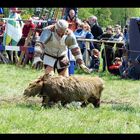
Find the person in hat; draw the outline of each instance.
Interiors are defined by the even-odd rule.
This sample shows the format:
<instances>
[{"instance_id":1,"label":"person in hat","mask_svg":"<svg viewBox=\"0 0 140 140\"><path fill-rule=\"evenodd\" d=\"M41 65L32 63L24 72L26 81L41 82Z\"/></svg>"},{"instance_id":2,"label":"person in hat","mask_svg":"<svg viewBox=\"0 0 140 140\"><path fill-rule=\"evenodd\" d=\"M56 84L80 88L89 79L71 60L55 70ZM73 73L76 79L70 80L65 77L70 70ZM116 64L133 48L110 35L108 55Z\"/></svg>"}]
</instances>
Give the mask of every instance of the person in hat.
<instances>
[{"instance_id":1,"label":"person in hat","mask_svg":"<svg viewBox=\"0 0 140 140\"><path fill-rule=\"evenodd\" d=\"M30 30L31 29L35 29L36 25L33 23L31 18L28 20L26 20L22 30L22 36L23 38L27 38L28 34Z\"/></svg>"},{"instance_id":2,"label":"person in hat","mask_svg":"<svg viewBox=\"0 0 140 140\"><path fill-rule=\"evenodd\" d=\"M30 31L30 30L34 30L36 26L32 21L32 18L31 18L27 20L26 19L24 25L22 29L22 36L17 45L18 46L24 46L25 42L25 40L26 40L28 35ZM22 51L18 51L18 56L20 56L21 52ZM32 42L31 41L31 43L32 43Z\"/></svg>"},{"instance_id":3,"label":"person in hat","mask_svg":"<svg viewBox=\"0 0 140 140\"><path fill-rule=\"evenodd\" d=\"M68 29L68 23L66 20L60 19L50 28L45 28L42 32L39 40L36 42L35 47L34 59L33 63L33 67L37 68L36 67L39 63L43 62L43 63L45 70L45 74L46 76L50 76L54 75L54 70L56 69L59 75L65 76L69 76L68 70L69 64L69 60L67 54L67 49L69 48L71 51L76 60L76 62L82 70L88 73L90 73L89 69L86 67L82 58L82 55L76 39L74 34L72 30ZM44 55L43 56L43 57L40 56Z\"/></svg>"},{"instance_id":4,"label":"person in hat","mask_svg":"<svg viewBox=\"0 0 140 140\"><path fill-rule=\"evenodd\" d=\"M24 25L22 29L22 36L18 43L18 46L23 46L27 37L29 32L31 29L35 29L35 24L33 23L31 18L27 20L25 20Z\"/></svg>"}]
</instances>

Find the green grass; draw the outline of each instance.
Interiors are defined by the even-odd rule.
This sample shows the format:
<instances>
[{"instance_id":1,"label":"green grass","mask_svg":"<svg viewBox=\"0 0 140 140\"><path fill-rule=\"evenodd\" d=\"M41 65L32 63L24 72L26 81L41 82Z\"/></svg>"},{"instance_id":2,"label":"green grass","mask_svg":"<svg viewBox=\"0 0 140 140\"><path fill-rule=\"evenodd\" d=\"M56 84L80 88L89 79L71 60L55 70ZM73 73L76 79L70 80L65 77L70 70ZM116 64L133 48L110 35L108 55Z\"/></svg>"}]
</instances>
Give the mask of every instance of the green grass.
<instances>
[{"instance_id":1,"label":"green grass","mask_svg":"<svg viewBox=\"0 0 140 140\"><path fill-rule=\"evenodd\" d=\"M23 97L23 93L24 89L28 86L28 83L34 80L39 76L43 74L43 70L40 71L34 70L28 67L24 68L20 68L13 65L9 65L1 64L0 67L0 133L64 133L68 133L72 134L79 133L134 133L140 133L140 86L140 82L131 80L123 80L118 77L111 75L107 73L94 73L90 76L98 75L105 80L105 88L102 94L101 101L101 106L99 109L95 109L90 103L86 108L77 107L79 106L70 105L65 108L59 105L56 105L51 108L45 109L41 107L41 100L39 97L31 98L24 100Z\"/></svg>"}]
</instances>

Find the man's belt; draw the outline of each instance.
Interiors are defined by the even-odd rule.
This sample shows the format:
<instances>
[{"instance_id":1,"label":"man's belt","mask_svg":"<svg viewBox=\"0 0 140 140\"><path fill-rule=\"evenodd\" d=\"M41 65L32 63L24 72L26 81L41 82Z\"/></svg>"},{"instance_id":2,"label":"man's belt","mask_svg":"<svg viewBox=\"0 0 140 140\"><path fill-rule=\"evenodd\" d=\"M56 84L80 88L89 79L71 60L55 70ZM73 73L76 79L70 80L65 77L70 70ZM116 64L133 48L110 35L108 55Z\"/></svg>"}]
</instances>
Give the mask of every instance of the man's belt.
<instances>
[{"instance_id":1,"label":"man's belt","mask_svg":"<svg viewBox=\"0 0 140 140\"><path fill-rule=\"evenodd\" d=\"M66 56L64 55L59 57L50 55L51 54L44 53L44 55L46 55L56 59L60 59Z\"/></svg>"}]
</instances>

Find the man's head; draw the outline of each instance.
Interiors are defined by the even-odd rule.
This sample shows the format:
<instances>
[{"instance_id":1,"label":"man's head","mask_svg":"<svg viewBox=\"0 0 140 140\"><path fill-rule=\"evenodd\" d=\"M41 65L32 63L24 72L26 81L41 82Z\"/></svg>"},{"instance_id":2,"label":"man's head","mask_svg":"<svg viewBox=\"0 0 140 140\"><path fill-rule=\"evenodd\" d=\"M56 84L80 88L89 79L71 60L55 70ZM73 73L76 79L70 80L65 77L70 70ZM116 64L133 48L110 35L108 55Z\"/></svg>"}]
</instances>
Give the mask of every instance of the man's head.
<instances>
[{"instance_id":1,"label":"man's head","mask_svg":"<svg viewBox=\"0 0 140 140\"><path fill-rule=\"evenodd\" d=\"M100 54L99 50L97 49L93 49L93 53L94 57L98 58Z\"/></svg>"},{"instance_id":2,"label":"man's head","mask_svg":"<svg viewBox=\"0 0 140 140\"><path fill-rule=\"evenodd\" d=\"M68 22L65 20L61 19L57 21L55 25L55 27L56 31L59 36L63 36L65 33L65 32L68 28Z\"/></svg>"},{"instance_id":3,"label":"man's head","mask_svg":"<svg viewBox=\"0 0 140 140\"><path fill-rule=\"evenodd\" d=\"M97 23L97 17L95 16L90 16L88 20L90 25L93 25Z\"/></svg>"},{"instance_id":4,"label":"man's head","mask_svg":"<svg viewBox=\"0 0 140 140\"><path fill-rule=\"evenodd\" d=\"M114 28L116 33L120 33L121 31L121 26L117 24L116 26L115 24L115 28Z\"/></svg>"},{"instance_id":5,"label":"man's head","mask_svg":"<svg viewBox=\"0 0 140 140\"><path fill-rule=\"evenodd\" d=\"M113 29L112 26L108 26L106 29L106 31L108 34L112 34L113 33Z\"/></svg>"},{"instance_id":6,"label":"man's head","mask_svg":"<svg viewBox=\"0 0 140 140\"><path fill-rule=\"evenodd\" d=\"M69 15L72 19L75 15L75 12L72 8L69 12Z\"/></svg>"}]
</instances>

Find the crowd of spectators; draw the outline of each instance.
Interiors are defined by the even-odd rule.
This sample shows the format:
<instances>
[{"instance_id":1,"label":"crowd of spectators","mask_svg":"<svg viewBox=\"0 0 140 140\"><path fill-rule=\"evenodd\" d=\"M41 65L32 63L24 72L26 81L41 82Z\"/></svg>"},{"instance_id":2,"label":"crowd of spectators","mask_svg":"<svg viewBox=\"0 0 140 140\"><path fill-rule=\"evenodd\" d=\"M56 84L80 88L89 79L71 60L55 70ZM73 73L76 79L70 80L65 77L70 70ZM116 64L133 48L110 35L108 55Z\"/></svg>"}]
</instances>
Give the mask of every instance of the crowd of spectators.
<instances>
[{"instance_id":1,"label":"crowd of spectators","mask_svg":"<svg viewBox=\"0 0 140 140\"><path fill-rule=\"evenodd\" d=\"M94 42L92 41L91 40L89 49L87 50L86 47L85 41L78 41L78 44L81 50L81 52L83 56L83 60L86 61L86 58L87 59L85 55L86 51L88 51L89 58L90 63L88 66L91 72L99 72L99 71L101 67L101 61L102 63L102 72L108 71L112 74L121 76L121 78L128 78L133 77L133 68L134 70L133 64L130 59L129 61L128 59L128 55L127 51L128 47L128 25L126 25L124 29L119 25L118 24L113 27L109 25L110 26L107 26L105 31L100 25L99 25L97 17L93 15L84 20L79 19L78 16L78 8L65 8L65 13L63 17L62 18L66 20L68 22L69 26L68 28L72 30L76 38L89 39L94 39L102 41L104 41L104 45L102 48L102 44L98 42ZM34 40L32 39L31 45L34 45L36 40L39 38L44 27L56 23L57 19L52 19L52 22L50 22L46 25L43 24L45 23L33 23L33 17L31 17L31 18L25 21L22 30L22 36L20 40L17 45L19 46L23 46L24 45L28 35L29 31L33 29L37 29L34 35ZM2 45L3 36L5 29L6 22L2 22L2 24L0 23L0 42ZM69 49L68 52L68 56L70 61L73 62L75 61ZM41 19L44 20L46 19L46 15L42 15ZM118 43L112 43L106 41L118 41ZM71 65L74 69L77 65ZM20 52L18 54L20 57ZM119 43L120 42L125 42L123 43ZM74 74L74 71L71 73Z\"/></svg>"}]
</instances>

